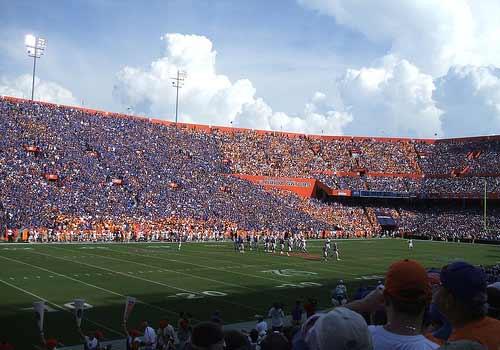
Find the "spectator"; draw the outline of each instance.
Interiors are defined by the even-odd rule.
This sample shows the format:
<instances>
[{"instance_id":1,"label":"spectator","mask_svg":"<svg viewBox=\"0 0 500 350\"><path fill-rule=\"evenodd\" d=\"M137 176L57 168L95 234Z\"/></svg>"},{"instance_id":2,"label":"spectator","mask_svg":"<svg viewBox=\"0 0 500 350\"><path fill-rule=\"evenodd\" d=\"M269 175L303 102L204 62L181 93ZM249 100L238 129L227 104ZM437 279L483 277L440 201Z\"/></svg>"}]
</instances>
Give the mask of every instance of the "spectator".
<instances>
[{"instance_id":1,"label":"spectator","mask_svg":"<svg viewBox=\"0 0 500 350\"><path fill-rule=\"evenodd\" d=\"M428 340L421 334L424 314L426 307L430 301L431 291L426 271L418 262L410 260L404 260L393 263L390 267L385 277L385 288L379 286L362 300L354 301L345 306L360 313L372 312L376 310L383 304L387 314L387 323L383 326L369 326L373 341L373 346L375 350L398 348L410 349L435 349L440 346Z\"/></svg>"},{"instance_id":2,"label":"spectator","mask_svg":"<svg viewBox=\"0 0 500 350\"><path fill-rule=\"evenodd\" d=\"M202 322L193 327L191 339L187 347L188 350L223 350L225 347L224 335L220 326L220 325L210 322Z\"/></svg>"},{"instance_id":3,"label":"spectator","mask_svg":"<svg viewBox=\"0 0 500 350\"><path fill-rule=\"evenodd\" d=\"M78 327L77 330L80 336L84 342L84 349L87 350L98 350L100 347L100 341L102 338L102 333L99 331L91 332L87 335L84 334L80 327Z\"/></svg>"},{"instance_id":4,"label":"spectator","mask_svg":"<svg viewBox=\"0 0 500 350\"><path fill-rule=\"evenodd\" d=\"M344 307L337 307L332 311L319 317L306 336L305 340L309 350L372 350L372 338L366 322L362 316L355 312Z\"/></svg>"},{"instance_id":5,"label":"spectator","mask_svg":"<svg viewBox=\"0 0 500 350\"><path fill-rule=\"evenodd\" d=\"M178 328L177 335L179 343L179 349L183 349L185 345L189 340L192 334L192 331L188 316L185 312L180 312L180 317L178 321Z\"/></svg>"},{"instance_id":6,"label":"spectator","mask_svg":"<svg viewBox=\"0 0 500 350\"><path fill-rule=\"evenodd\" d=\"M268 317L271 318L271 326L273 331L280 331L283 329L285 316L282 307L283 306L279 303L274 303L268 313Z\"/></svg>"},{"instance_id":7,"label":"spectator","mask_svg":"<svg viewBox=\"0 0 500 350\"><path fill-rule=\"evenodd\" d=\"M291 349L291 345L287 338L281 333L278 331L273 331L264 338L261 342L261 350L289 350Z\"/></svg>"},{"instance_id":8,"label":"spectator","mask_svg":"<svg viewBox=\"0 0 500 350\"><path fill-rule=\"evenodd\" d=\"M255 329L252 329L250 332L249 336L250 346L251 350L260 350L259 340L260 340L259 332Z\"/></svg>"},{"instance_id":9,"label":"spectator","mask_svg":"<svg viewBox=\"0 0 500 350\"><path fill-rule=\"evenodd\" d=\"M303 313L304 315L304 310L301 304L301 300L297 300L294 307L292 311L292 324L296 326L300 325L302 321Z\"/></svg>"},{"instance_id":10,"label":"spectator","mask_svg":"<svg viewBox=\"0 0 500 350\"><path fill-rule=\"evenodd\" d=\"M155 350L156 348L157 340L156 333L152 327L150 327L147 321L143 321L141 325L141 329L142 329L144 335L141 343L144 347L144 350Z\"/></svg>"},{"instance_id":11,"label":"spectator","mask_svg":"<svg viewBox=\"0 0 500 350\"><path fill-rule=\"evenodd\" d=\"M500 319L500 281L489 285L487 289L488 297L488 303L489 307L488 312L488 316L492 317L493 318Z\"/></svg>"},{"instance_id":12,"label":"spectator","mask_svg":"<svg viewBox=\"0 0 500 350\"><path fill-rule=\"evenodd\" d=\"M268 330L268 325L264 318L265 317L259 316L258 321L255 328L257 331L260 337L262 337L266 335Z\"/></svg>"},{"instance_id":13,"label":"spectator","mask_svg":"<svg viewBox=\"0 0 500 350\"><path fill-rule=\"evenodd\" d=\"M453 327L453 331L448 341L464 340L469 340L476 341L490 349L497 349L500 345L500 321L494 319L487 316L487 292L486 275L482 269L477 268L470 264L465 262L455 262L448 265L443 268L440 275L441 281L441 287L437 293L436 298L439 309L449 321Z\"/></svg>"},{"instance_id":14,"label":"spectator","mask_svg":"<svg viewBox=\"0 0 500 350\"><path fill-rule=\"evenodd\" d=\"M49 350L57 350L57 348L58 344L59 344L57 340L53 338L49 339L47 339L44 343L46 349Z\"/></svg>"},{"instance_id":15,"label":"spectator","mask_svg":"<svg viewBox=\"0 0 500 350\"><path fill-rule=\"evenodd\" d=\"M219 324L222 326L223 325L223 321L218 310L215 310L210 319L211 322Z\"/></svg>"},{"instance_id":16,"label":"spectator","mask_svg":"<svg viewBox=\"0 0 500 350\"><path fill-rule=\"evenodd\" d=\"M343 305L347 303L347 289L343 281L341 279L335 288L332 292L332 304L335 306Z\"/></svg>"},{"instance_id":17,"label":"spectator","mask_svg":"<svg viewBox=\"0 0 500 350\"><path fill-rule=\"evenodd\" d=\"M168 320L161 320L159 324L159 328L157 332L157 342L159 350L171 350L175 349L175 345L178 344L177 336L175 331L172 325L170 325Z\"/></svg>"},{"instance_id":18,"label":"spectator","mask_svg":"<svg viewBox=\"0 0 500 350\"><path fill-rule=\"evenodd\" d=\"M235 330L224 331L225 350L251 350L251 347L250 342L247 336L240 332Z\"/></svg>"},{"instance_id":19,"label":"spectator","mask_svg":"<svg viewBox=\"0 0 500 350\"><path fill-rule=\"evenodd\" d=\"M316 312L317 301L314 299L308 299L308 301L304 306L304 307L306 314L306 318L309 318L315 314Z\"/></svg>"}]
</instances>

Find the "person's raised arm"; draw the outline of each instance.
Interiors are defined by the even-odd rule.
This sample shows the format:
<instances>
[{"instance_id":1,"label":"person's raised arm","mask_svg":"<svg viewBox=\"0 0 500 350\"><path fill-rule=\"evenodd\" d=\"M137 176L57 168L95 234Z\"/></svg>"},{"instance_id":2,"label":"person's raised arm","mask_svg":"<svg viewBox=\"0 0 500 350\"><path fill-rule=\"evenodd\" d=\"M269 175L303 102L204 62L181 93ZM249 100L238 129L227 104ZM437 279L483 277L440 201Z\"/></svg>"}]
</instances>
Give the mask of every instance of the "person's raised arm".
<instances>
[{"instance_id":1,"label":"person's raised arm","mask_svg":"<svg viewBox=\"0 0 500 350\"><path fill-rule=\"evenodd\" d=\"M359 313L370 313L379 309L384 305L383 286L379 286L367 295L362 299L353 301L343 306Z\"/></svg>"}]
</instances>

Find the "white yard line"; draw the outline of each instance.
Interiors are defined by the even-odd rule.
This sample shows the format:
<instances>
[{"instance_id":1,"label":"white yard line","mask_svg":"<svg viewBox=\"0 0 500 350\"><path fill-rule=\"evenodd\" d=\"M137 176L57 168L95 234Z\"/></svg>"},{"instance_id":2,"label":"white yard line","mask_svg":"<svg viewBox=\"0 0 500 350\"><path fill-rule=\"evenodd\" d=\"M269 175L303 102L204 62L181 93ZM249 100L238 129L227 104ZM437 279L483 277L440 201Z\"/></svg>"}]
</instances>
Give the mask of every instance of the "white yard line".
<instances>
[{"instance_id":1,"label":"white yard line","mask_svg":"<svg viewBox=\"0 0 500 350\"><path fill-rule=\"evenodd\" d=\"M0 282L14 289L18 290L39 300L43 301L56 307L57 308L70 313L73 314L71 311L66 308L51 301L35 294L27 290L0 279ZM123 333L115 330L106 326L102 324L91 320L87 318L84 318L86 321L106 330L118 335L123 336Z\"/></svg>"},{"instance_id":2,"label":"white yard line","mask_svg":"<svg viewBox=\"0 0 500 350\"><path fill-rule=\"evenodd\" d=\"M98 266L73 260L62 258L56 256L38 252L30 251L30 253L45 256L62 260L70 262L103 270L110 272L130 278L141 280L149 283L154 284L173 289L180 291L198 295L201 293L174 286L161 282L155 281L121 272ZM235 303L223 299L219 300L224 303L237 306L254 311L259 311L255 308L244 304Z\"/></svg>"},{"instance_id":3,"label":"white yard line","mask_svg":"<svg viewBox=\"0 0 500 350\"><path fill-rule=\"evenodd\" d=\"M248 277L256 278L271 281L276 283L278 279L274 278L269 278L261 276L250 274L243 273L227 269L223 269L214 267L210 267L205 265L201 265L184 261L173 259L162 258L160 257L150 255L147 257L164 261L177 262L179 262L178 263L190 265L202 268L213 270L229 273L236 274ZM136 256L142 256L140 255L123 251L119 251L111 249L109 250L118 253L126 254Z\"/></svg>"},{"instance_id":4,"label":"white yard line","mask_svg":"<svg viewBox=\"0 0 500 350\"><path fill-rule=\"evenodd\" d=\"M187 251L187 253L196 252L202 254L208 254L217 255L217 258L209 258L201 256L196 256L197 260L199 258L208 260L213 261L219 261L233 264L236 262L228 257L228 259L220 258L221 255L225 257L230 253L222 252L224 253L210 251L212 252L193 250L191 249ZM359 276L359 274L343 271L344 266L332 266L331 264L329 268L322 268L318 266L314 266L315 270L331 273L332 272L336 272L353 276ZM270 262L274 265L297 267L304 267L304 263L276 262ZM226 270L224 271L235 273L234 271L228 271L225 269L232 268L231 266L227 268L218 268L199 265L182 261L184 263L200 267L200 268L211 269ZM279 258L284 260L289 257L283 255L271 255L268 253L264 253L264 256ZM186 256L180 253L170 252L169 250L168 255L173 255ZM120 252L126 254L134 254L118 250L108 249L115 252ZM152 257L156 257L155 253L156 254L161 254L157 252L154 252L147 256ZM264 278L253 275L245 274L253 277ZM243 266L255 266L253 265L240 265ZM171 261L179 261L175 260L171 259ZM322 263L322 260L317 262Z\"/></svg>"},{"instance_id":5,"label":"white yard line","mask_svg":"<svg viewBox=\"0 0 500 350\"><path fill-rule=\"evenodd\" d=\"M101 287L82 281L60 273L31 264L27 263L23 261L11 258L8 258L4 256L0 256L0 258L17 263L21 264L47 272L70 280L105 292L121 297L125 300L126 296L122 294L113 291L106 288ZM173 315L177 315L179 314L173 311L156 306L137 299L137 302L160 311L172 314Z\"/></svg>"},{"instance_id":6,"label":"white yard line","mask_svg":"<svg viewBox=\"0 0 500 350\"><path fill-rule=\"evenodd\" d=\"M161 272L169 272L179 274L193 278L199 279L229 286L234 287L246 289L255 291L255 289L244 286L239 284L235 284L217 280L209 278L198 276L188 273L176 270L167 269L163 267L159 266L150 265L134 261L117 258L101 255L97 254L87 253L89 255L112 260L129 263L135 264L140 266L144 266L150 269L152 267L156 268L160 268L164 271ZM141 274L146 271L136 271ZM113 251L115 250L110 250Z\"/></svg>"}]
</instances>

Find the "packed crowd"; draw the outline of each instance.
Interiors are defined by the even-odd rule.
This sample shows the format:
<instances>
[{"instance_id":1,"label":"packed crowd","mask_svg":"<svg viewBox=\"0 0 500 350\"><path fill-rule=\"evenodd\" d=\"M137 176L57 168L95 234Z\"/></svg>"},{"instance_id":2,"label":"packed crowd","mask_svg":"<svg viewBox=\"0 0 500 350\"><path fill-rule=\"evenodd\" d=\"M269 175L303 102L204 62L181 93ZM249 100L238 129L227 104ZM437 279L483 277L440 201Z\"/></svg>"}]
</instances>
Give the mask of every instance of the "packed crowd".
<instances>
[{"instance_id":1,"label":"packed crowd","mask_svg":"<svg viewBox=\"0 0 500 350\"><path fill-rule=\"evenodd\" d=\"M129 117L57 106L0 98L0 222L0 237L12 230L13 235L35 241L112 240L119 236L123 240L168 240L179 235L194 237L227 237L228 232L265 234L279 232L308 234L326 231L342 237L371 236L380 231L379 225L362 206L298 199L294 196L267 191L244 180L231 176L232 173L280 176L313 177L334 189L405 192L424 194L447 193L456 194L473 192L482 195L485 178L490 192L500 191L499 177L457 177L431 178L438 173L442 175L458 167L469 166L469 172L496 171L500 141L439 141L433 144L412 140L377 140L366 138L327 138L244 131L231 133L214 130L209 132L156 123ZM401 216L400 227L405 232L437 231L442 228L446 232L465 227L476 236L480 234L479 215L464 213L429 211L411 211ZM397 177L398 173L413 174L423 172L430 175L425 177ZM498 232L497 211L491 217L491 227ZM371 176L370 172L391 173L396 177Z\"/></svg>"},{"instance_id":2,"label":"packed crowd","mask_svg":"<svg viewBox=\"0 0 500 350\"><path fill-rule=\"evenodd\" d=\"M279 301L275 303L250 326L238 329L224 324L222 315L216 310L207 321L195 323L192 315L181 313L176 323L165 319L160 321L156 329L148 321L142 321L137 328L130 327L125 317L123 323L123 331L126 337L126 348L133 350L268 350L324 350L328 349L365 350L405 349L410 350L432 349L491 350L500 348L500 269L499 265L486 267L475 266L463 261L456 261L438 269L426 269L416 261L407 259L394 262L389 268L384 278L374 286L360 286L354 293L349 293L343 281L339 282L330 295L333 308L320 312L314 299L299 300L287 311ZM79 324L77 328L86 350L108 349L104 344L104 335L101 331L83 332ZM45 348L51 350L57 349L61 342L53 338L47 340L42 332L42 343ZM0 345L3 350L13 350L14 346L4 340Z\"/></svg>"},{"instance_id":3,"label":"packed crowd","mask_svg":"<svg viewBox=\"0 0 500 350\"><path fill-rule=\"evenodd\" d=\"M477 174L475 175L487 174L498 175L500 172L500 165L498 162L500 155L500 140L493 138L486 139L456 140L438 140L434 144L422 143L415 143L416 150L420 157L419 162L423 172L430 175L436 175L449 174L453 171L464 171L468 174Z\"/></svg>"},{"instance_id":4,"label":"packed crowd","mask_svg":"<svg viewBox=\"0 0 500 350\"><path fill-rule=\"evenodd\" d=\"M455 241L460 239L475 240L500 240L500 211L496 208L490 209L487 218L487 226L488 230L484 230L484 218L483 214L480 210L468 209L431 208L417 210L398 209L398 229L401 234L408 235L412 235L424 237L429 239Z\"/></svg>"},{"instance_id":5,"label":"packed crowd","mask_svg":"<svg viewBox=\"0 0 500 350\"><path fill-rule=\"evenodd\" d=\"M62 107L58 108L25 102L17 104L1 101L0 112L3 116L0 122L3 136L0 140L0 200L3 218L7 225L19 229L44 227L56 230L64 226L77 226L81 230L92 230L111 221L118 227L161 226L163 219L173 217L208 222L217 218L217 225L235 225L244 230L286 230L290 232L306 229L329 229L330 227L293 208L282 199L247 182L228 175L216 144L207 134L184 131L176 128L123 118L111 118ZM47 181L45 174L57 174L57 181ZM26 151L26 145L38 148L36 152Z\"/></svg>"}]
</instances>

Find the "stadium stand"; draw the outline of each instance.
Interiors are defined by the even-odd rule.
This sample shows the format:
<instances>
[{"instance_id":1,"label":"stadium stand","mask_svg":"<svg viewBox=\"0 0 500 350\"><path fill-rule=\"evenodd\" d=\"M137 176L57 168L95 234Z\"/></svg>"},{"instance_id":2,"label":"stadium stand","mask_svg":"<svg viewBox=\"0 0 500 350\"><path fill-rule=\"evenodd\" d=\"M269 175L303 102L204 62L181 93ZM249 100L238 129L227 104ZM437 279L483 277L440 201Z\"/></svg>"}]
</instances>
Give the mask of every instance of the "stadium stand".
<instances>
[{"instance_id":1,"label":"stadium stand","mask_svg":"<svg viewBox=\"0 0 500 350\"><path fill-rule=\"evenodd\" d=\"M423 238L443 239L451 234L456 238L499 240L500 224L497 201L500 197L500 136L444 140L317 136L183 124L4 97L0 101L0 130L3 136L0 140L0 219L3 238L39 240L112 239L117 233L130 239L170 239L173 233L184 232L203 238L223 237L231 234L301 233L308 235L321 233L335 237L362 237L385 234L413 235ZM492 207L489 211L489 231L485 233L479 204L484 195L485 185ZM395 225L381 225L377 213L385 212ZM302 199L283 190L299 193Z\"/></svg>"}]
</instances>

